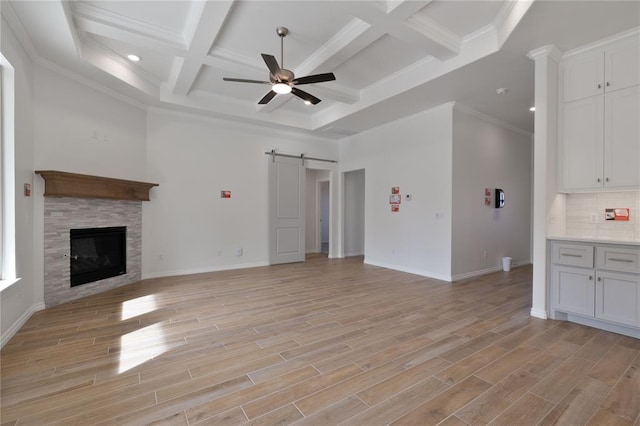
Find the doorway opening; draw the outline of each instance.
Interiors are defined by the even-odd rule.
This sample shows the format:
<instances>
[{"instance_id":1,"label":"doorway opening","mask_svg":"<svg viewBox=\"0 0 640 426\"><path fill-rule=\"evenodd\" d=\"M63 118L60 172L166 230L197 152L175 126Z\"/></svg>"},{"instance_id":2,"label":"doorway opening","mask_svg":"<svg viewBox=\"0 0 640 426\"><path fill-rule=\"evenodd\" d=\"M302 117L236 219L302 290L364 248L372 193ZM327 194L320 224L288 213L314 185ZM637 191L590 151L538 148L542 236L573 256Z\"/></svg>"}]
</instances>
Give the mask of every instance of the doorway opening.
<instances>
[{"instance_id":1,"label":"doorway opening","mask_svg":"<svg viewBox=\"0 0 640 426\"><path fill-rule=\"evenodd\" d=\"M306 169L306 253L321 253L328 255L330 251L330 203L330 171L319 169Z\"/></svg>"},{"instance_id":2,"label":"doorway opening","mask_svg":"<svg viewBox=\"0 0 640 426\"><path fill-rule=\"evenodd\" d=\"M344 253L344 257L359 256L365 256L365 169L356 170L343 173L344 189L343 187L344 199L344 209L343 213L344 221L343 235Z\"/></svg>"},{"instance_id":3,"label":"doorway opening","mask_svg":"<svg viewBox=\"0 0 640 426\"><path fill-rule=\"evenodd\" d=\"M329 215L330 208L329 207L330 200L329 189L330 191L329 181L318 181L319 191L319 201L320 233L320 253L329 253L329 242L330 238L329 227L330 222Z\"/></svg>"}]
</instances>

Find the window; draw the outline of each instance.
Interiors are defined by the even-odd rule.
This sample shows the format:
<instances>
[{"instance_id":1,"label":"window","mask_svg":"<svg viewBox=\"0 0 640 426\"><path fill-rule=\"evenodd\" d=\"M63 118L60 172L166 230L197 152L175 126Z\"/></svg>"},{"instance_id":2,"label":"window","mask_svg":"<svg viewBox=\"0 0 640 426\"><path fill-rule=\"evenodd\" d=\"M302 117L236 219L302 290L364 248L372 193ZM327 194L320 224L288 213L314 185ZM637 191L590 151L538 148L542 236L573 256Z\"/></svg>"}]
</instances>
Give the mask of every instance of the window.
<instances>
[{"instance_id":1,"label":"window","mask_svg":"<svg viewBox=\"0 0 640 426\"><path fill-rule=\"evenodd\" d=\"M0 291L16 282L15 226L15 168L14 161L15 157L14 150L15 96L15 78L14 69L5 57L0 53L0 153L0 183L1 187L0 206L0 258L1 264Z\"/></svg>"}]
</instances>

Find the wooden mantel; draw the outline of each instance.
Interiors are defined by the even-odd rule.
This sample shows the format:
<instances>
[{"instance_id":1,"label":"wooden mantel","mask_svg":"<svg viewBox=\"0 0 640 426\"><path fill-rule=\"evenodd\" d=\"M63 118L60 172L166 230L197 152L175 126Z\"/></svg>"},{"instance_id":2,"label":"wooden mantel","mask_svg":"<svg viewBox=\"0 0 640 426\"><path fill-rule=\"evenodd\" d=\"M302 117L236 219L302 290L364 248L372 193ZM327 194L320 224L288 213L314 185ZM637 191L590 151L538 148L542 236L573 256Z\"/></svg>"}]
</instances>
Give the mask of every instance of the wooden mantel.
<instances>
[{"instance_id":1,"label":"wooden mantel","mask_svg":"<svg viewBox=\"0 0 640 426\"><path fill-rule=\"evenodd\" d=\"M41 175L45 182L44 197L60 197L93 198L122 200L145 201L150 201L149 194L150 189L158 184L102 177L50 170L36 170L35 173Z\"/></svg>"}]
</instances>

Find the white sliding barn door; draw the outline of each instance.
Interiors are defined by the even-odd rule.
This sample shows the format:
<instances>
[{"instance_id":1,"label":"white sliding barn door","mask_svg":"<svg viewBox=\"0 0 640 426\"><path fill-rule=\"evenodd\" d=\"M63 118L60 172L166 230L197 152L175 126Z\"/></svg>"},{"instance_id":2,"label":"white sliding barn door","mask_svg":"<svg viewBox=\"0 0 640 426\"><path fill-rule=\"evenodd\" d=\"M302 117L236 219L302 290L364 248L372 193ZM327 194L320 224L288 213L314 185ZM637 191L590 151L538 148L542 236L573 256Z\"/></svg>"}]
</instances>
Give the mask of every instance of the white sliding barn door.
<instances>
[{"instance_id":1,"label":"white sliding barn door","mask_svg":"<svg viewBox=\"0 0 640 426\"><path fill-rule=\"evenodd\" d=\"M269 157L269 242L270 264L301 262L305 261L305 168L300 159L281 157Z\"/></svg>"}]
</instances>

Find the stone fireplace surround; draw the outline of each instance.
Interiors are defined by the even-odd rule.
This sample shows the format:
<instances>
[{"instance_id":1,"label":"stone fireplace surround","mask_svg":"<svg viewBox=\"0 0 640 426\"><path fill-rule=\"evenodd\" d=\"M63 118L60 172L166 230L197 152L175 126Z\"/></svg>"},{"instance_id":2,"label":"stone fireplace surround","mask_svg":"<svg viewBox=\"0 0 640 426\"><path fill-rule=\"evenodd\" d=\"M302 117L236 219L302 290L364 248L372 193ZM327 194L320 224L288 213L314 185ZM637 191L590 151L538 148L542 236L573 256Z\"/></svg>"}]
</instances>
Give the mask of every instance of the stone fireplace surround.
<instances>
[{"instance_id":1,"label":"stone fireplace surround","mask_svg":"<svg viewBox=\"0 0 640 426\"><path fill-rule=\"evenodd\" d=\"M56 198L46 197L44 204L44 296L45 306L49 307L139 281L141 277L142 237L142 201L134 201L74 198L67 197ZM111 227L114 226L127 226L127 273L122 275L73 287L70 286L70 259L64 256L70 254L70 229Z\"/></svg>"},{"instance_id":2,"label":"stone fireplace surround","mask_svg":"<svg viewBox=\"0 0 640 426\"><path fill-rule=\"evenodd\" d=\"M44 220L44 299L46 308L132 283L141 280L142 238L142 201L149 201L149 190L158 184L86 175L50 170L35 171L45 179ZM127 273L109 278L73 287L70 284L70 229L112 227L125 225L127 234L126 241Z\"/></svg>"}]
</instances>

